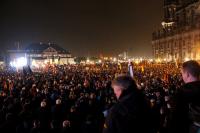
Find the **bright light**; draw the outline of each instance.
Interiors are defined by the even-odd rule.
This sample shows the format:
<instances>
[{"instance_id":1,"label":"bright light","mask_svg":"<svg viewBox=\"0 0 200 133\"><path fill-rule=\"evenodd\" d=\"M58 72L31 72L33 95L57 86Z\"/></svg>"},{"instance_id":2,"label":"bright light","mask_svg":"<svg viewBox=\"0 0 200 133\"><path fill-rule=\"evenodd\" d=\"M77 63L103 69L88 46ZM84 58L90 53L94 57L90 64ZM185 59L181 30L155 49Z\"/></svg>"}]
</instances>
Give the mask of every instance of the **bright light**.
<instances>
[{"instance_id":1,"label":"bright light","mask_svg":"<svg viewBox=\"0 0 200 133\"><path fill-rule=\"evenodd\" d=\"M88 59L85 61L88 63L90 63L90 60Z\"/></svg>"},{"instance_id":2,"label":"bright light","mask_svg":"<svg viewBox=\"0 0 200 133\"><path fill-rule=\"evenodd\" d=\"M135 60L135 63L138 64L139 64L139 60Z\"/></svg>"},{"instance_id":3,"label":"bright light","mask_svg":"<svg viewBox=\"0 0 200 133\"><path fill-rule=\"evenodd\" d=\"M35 67L37 67L38 69L39 66L34 59L32 62L32 66Z\"/></svg>"},{"instance_id":4,"label":"bright light","mask_svg":"<svg viewBox=\"0 0 200 133\"><path fill-rule=\"evenodd\" d=\"M115 58L113 58L113 61L116 62L118 60Z\"/></svg>"},{"instance_id":5,"label":"bright light","mask_svg":"<svg viewBox=\"0 0 200 133\"><path fill-rule=\"evenodd\" d=\"M186 56L184 60L186 61L188 61L191 60L187 57Z\"/></svg>"},{"instance_id":6,"label":"bright light","mask_svg":"<svg viewBox=\"0 0 200 133\"><path fill-rule=\"evenodd\" d=\"M13 67L19 68L27 65L27 59L24 57L19 57L21 58L17 58L16 60L10 62L10 65Z\"/></svg>"},{"instance_id":7,"label":"bright light","mask_svg":"<svg viewBox=\"0 0 200 133\"><path fill-rule=\"evenodd\" d=\"M169 27L173 25L175 23L173 22L163 22L161 23L163 27Z\"/></svg>"},{"instance_id":8,"label":"bright light","mask_svg":"<svg viewBox=\"0 0 200 133\"><path fill-rule=\"evenodd\" d=\"M21 57L17 59L17 67L22 67L27 65L27 59L23 57Z\"/></svg>"},{"instance_id":9,"label":"bright light","mask_svg":"<svg viewBox=\"0 0 200 133\"><path fill-rule=\"evenodd\" d=\"M156 61L158 63L162 62L160 61L162 60L158 58Z\"/></svg>"},{"instance_id":10,"label":"bright light","mask_svg":"<svg viewBox=\"0 0 200 133\"><path fill-rule=\"evenodd\" d=\"M44 63L47 64L48 62L48 60L45 60Z\"/></svg>"},{"instance_id":11,"label":"bright light","mask_svg":"<svg viewBox=\"0 0 200 133\"><path fill-rule=\"evenodd\" d=\"M32 66L36 67L40 67L39 66L34 59L32 62Z\"/></svg>"},{"instance_id":12,"label":"bright light","mask_svg":"<svg viewBox=\"0 0 200 133\"><path fill-rule=\"evenodd\" d=\"M164 60L166 63L167 59L166 58L162 60Z\"/></svg>"},{"instance_id":13,"label":"bright light","mask_svg":"<svg viewBox=\"0 0 200 133\"><path fill-rule=\"evenodd\" d=\"M153 62L153 59L149 59L150 62Z\"/></svg>"},{"instance_id":14,"label":"bright light","mask_svg":"<svg viewBox=\"0 0 200 133\"><path fill-rule=\"evenodd\" d=\"M10 62L10 66L12 67L16 66L14 64L14 62Z\"/></svg>"},{"instance_id":15,"label":"bright light","mask_svg":"<svg viewBox=\"0 0 200 133\"><path fill-rule=\"evenodd\" d=\"M102 60L97 61L100 63L102 63Z\"/></svg>"},{"instance_id":16,"label":"bright light","mask_svg":"<svg viewBox=\"0 0 200 133\"><path fill-rule=\"evenodd\" d=\"M59 64L58 59L56 59L54 60L55 64L58 64L58 62Z\"/></svg>"},{"instance_id":17,"label":"bright light","mask_svg":"<svg viewBox=\"0 0 200 133\"><path fill-rule=\"evenodd\" d=\"M104 60L108 60L108 57L104 57Z\"/></svg>"}]
</instances>

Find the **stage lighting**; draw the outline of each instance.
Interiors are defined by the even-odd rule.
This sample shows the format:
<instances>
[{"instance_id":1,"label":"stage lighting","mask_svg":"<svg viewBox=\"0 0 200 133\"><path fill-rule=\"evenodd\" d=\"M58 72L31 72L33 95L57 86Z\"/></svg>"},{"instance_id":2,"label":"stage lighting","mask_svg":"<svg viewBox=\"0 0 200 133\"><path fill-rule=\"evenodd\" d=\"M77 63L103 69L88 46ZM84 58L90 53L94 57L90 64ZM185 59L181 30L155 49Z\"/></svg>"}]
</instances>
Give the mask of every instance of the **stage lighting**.
<instances>
[{"instance_id":1,"label":"stage lighting","mask_svg":"<svg viewBox=\"0 0 200 133\"><path fill-rule=\"evenodd\" d=\"M16 68L20 68L27 65L27 59L24 57L19 57L21 58L17 58L16 60L10 62L10 64L11 66Z\"/></svg>"}]
</instances>

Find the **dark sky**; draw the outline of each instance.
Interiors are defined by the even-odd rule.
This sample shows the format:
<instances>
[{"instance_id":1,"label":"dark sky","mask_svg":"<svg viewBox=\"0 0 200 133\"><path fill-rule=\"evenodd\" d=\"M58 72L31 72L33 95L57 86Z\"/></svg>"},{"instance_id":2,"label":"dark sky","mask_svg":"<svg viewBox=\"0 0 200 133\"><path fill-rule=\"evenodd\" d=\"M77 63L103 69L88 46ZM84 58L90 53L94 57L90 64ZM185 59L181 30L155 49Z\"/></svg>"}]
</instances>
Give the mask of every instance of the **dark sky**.
<instances>
[{"instance_id":1,"label":"dark sky","mask_svg":"<svg viewBox=\"0 0 200 133\"><path fill-rule=\"evenodd\" d=\"M163 14L162 4L163 6L163 0L0 0L0 7L1 14L0 25L0 47L9 46L13 46L17 42L24 46L34 42L49 42L56 43L72 52L73 55L88 55L92 56L101 54L108 55L116 55L126 50L130 52L131 55L138 56L147 56L151 55L151 34L154 30L159 29Z\"/></svg>"}]
</instances>

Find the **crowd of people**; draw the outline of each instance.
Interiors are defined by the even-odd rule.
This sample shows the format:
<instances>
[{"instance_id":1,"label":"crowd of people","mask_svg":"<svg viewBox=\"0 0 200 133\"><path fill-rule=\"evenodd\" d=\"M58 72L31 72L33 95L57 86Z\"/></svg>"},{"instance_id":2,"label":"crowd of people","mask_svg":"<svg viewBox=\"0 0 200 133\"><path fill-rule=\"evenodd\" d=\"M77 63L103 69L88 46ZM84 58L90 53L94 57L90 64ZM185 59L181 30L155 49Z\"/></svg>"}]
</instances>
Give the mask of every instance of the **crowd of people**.
<instances>
[{"instance_id":1,"label":"crowd of people","mask_svg":"<svg viewBox=\"0 0 200 133\"><path fill-rule=\"evenodd\" d=\"M49 66L43 69L43 71L39 72L26 73L9 70L0 71L0 127L1 131L16 133L97 133L102 133L105 126L105 118L107 117L109 109L118 102L118 100L112 88L112 82L119 74L128 74L128 64L125 63L121 64L114 64L110 63L108 64L86 65L75 65ZM146 101L149 105L151 114L151 120L149 123L153 133L167 133L170 126L170 122L171 112L173 112L173 97L175 93L184 83L182 79L180 69L174 64L134 64L133 66L134 80L136 81L137 87L145 96Z\"/></svg>"}]
</instances>

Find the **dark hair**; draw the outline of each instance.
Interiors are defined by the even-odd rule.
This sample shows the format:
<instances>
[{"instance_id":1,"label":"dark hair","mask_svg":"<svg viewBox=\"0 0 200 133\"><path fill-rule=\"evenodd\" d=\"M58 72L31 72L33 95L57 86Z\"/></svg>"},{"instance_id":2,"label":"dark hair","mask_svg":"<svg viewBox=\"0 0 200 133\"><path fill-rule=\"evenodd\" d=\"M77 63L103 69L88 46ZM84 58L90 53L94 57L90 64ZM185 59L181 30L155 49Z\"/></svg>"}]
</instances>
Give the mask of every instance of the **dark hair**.
<instances>
[{"instance_id":1,"label":"dark hair","mask_svg":"<svg viewBox=\"0 0 200 133\"><path fill-rule=\"evenodd\" d=\"M132 77L128 76L130 75L126 75L122 74L124 75L120 75L113 80L112 82L112 86L115 85L122 87L123 91L131 89L132 90L133 89L137 89L137 86L135 82Z\"/></svg>"},{"instance_id":2,"label":"dark hair","mask_svg":"<svg viewBox=\"0 0 200 133\"><path fill-rule=\"evenodd\" d=\"M194 77L199 78L200 74L200 66L198 62L193 60L189 60L191 61L184 62L182 66L183 70L188 72Z\"/></svg>"}]
</instances>

